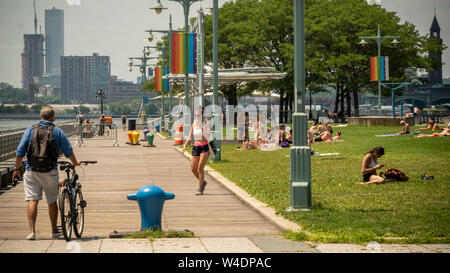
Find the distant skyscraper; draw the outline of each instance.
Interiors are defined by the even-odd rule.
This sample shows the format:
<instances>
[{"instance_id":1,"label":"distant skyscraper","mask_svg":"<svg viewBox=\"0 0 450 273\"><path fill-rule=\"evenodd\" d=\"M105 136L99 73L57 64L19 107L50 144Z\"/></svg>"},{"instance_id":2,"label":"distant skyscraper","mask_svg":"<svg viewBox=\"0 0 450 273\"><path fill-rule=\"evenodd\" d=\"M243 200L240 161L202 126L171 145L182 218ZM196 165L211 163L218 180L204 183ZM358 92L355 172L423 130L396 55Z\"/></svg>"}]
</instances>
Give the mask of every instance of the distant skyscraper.
<instances>
[{"instance_id":1,"label":"distant skyscraper","mask_svg":"<svg viewBox=\"0 0 450 273\"><path fill-rule=\"evenodd\" d=\"M64 56L64 11L54 7L51 9L45 10L45 35L46 57L46 73L52 75L61 75L61 56Z\"/></svg>"},{"instance_id":2,"label":"distant skyscraper","mask_svg":"<svg viewBox=\"0 0 450 273\"><path fill-rule=\"evenodd\" d=\"M93 56L65 56L61 57L61 96L64 102L70 100L75 103L96 103L96 91L99 89L106 90L110 90L110 77L111 73L109 56L100 56L94 52Z\"/></svg>"},{"instance_id":3,"label":"distant skyscraper","mask_svg":"<svg viewBox=\"0 0 450 273\"><path fill-rule=\"evenodd\" d=\"M43 75L44 71L44 36L37 33L37 24L38 26L36 7L36 0L33 1L34 13L34 34L24 34L24 50L21 55L22 59L22 87L30 89L30 100L32 103L34 96L34 81L33 77L38 77L38 79Z\"/></svg>"},{"instance_id":4,"label":"distant skyscraper","mask_svg":"<svg viewBox=\"0 0 450 273\"><path fill-rule=\"evenodd\" d=\"M22 88L29 88L29 84L33 84L33 76L41 77L44 72L44 35L40 34L24 34L24 50L22 54Z\"/></svg>"}]
</instances>

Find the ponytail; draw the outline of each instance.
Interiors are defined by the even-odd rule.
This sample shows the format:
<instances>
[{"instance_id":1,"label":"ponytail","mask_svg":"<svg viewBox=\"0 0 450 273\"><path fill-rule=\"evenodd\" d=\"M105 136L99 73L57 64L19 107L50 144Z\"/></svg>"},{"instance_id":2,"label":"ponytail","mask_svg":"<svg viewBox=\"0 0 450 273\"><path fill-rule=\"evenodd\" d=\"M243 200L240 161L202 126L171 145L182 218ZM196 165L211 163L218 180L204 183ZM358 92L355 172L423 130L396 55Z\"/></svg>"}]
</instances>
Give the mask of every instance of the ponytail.
<instances>
[{"instance_id":1,"label":"ponytail","mask_svg":"<svg viewBox=\"0 0 450 273\"><path fill-rule=\"evenodd\" d=\"M370 154L368 153L372 154L376 152L378 153L376 154L383 155L384 155L384 148L380 146L379 146L375 148L374 148L365 154Z\"/></svg>"}]
</instances>

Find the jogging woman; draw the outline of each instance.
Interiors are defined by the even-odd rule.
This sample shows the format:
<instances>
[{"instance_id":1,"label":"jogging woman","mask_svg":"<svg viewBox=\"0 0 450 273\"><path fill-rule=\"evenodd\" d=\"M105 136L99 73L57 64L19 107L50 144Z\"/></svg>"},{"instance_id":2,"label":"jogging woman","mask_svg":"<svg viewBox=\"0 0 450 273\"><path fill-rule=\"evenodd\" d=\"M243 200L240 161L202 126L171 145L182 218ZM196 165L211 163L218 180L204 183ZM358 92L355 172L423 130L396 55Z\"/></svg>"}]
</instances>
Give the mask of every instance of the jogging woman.
<instances>
[{"instance_id":1,"label":"jogging woman","mask_svg":"<svg viewBox=\"0 0 450 273\"><path fill-rule=\"evenodd\" d=\"M194 140L194 145L192 150L191 165L191 170L194 175L198 180L198 189L195 195L203 195L207 183L204 179L205 175L204 169L208 159L210 155L209 147L207 137L206 139L201 121L202 115L197 115L194 119L194 123L192 124L188 138L186 141L182 151L184 153L188 145Z\"/></svg>"}]
</instances>

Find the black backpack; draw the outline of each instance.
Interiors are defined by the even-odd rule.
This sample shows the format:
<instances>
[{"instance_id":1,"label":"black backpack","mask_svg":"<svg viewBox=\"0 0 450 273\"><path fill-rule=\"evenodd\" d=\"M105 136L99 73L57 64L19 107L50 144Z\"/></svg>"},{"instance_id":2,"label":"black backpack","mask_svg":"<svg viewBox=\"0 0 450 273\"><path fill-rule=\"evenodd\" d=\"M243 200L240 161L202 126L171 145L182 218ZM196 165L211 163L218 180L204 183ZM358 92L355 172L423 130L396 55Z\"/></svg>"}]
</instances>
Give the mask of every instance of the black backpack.
<instances>
[{"instance_id":1,"label":"black backpack","mask_svg":"<svg viewBox=\"0 0 450 273\"><path fill-rule=\"evenodd\" d=\"M39 123L33 126L34 130L32 140L28 148L27 155L27 159L30 166L33 171L46 173L51 171L57 163L58 155L58 150L56 142L52 135L53 128L56 126L52 125L48 126L44 129L40 128Z\"/></svg>"}]
</instances>

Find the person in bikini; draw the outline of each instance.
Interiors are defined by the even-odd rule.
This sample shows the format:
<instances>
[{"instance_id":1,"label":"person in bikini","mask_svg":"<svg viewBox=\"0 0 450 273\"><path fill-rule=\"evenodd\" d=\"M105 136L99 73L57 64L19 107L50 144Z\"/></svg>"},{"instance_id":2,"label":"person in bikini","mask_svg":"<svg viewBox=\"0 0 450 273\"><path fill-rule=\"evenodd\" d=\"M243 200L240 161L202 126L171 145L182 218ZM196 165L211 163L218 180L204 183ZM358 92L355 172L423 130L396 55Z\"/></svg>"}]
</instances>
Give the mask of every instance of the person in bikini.
<instances>
[{"instance_id":1,"label":"person in bikini","mask_svg":"<svg viewBox=\"0 0 450 273\"><path fill-rule=\"evenodd\" d=\"M203 129L202 119L203 115L203 110L199 110L196 114L194 119L194 123L192 124L188 138L185 143L182 151L183 155L187 146L194 140L194 145L192 150L191 165L191 170L194 175L198 180L198 189L195 195L203 195L207 182L204 180L205 174L204 168L210 155L209 145L206 137L204 137L208 135L208 131Z\"/></svg>"}]
</instances>

